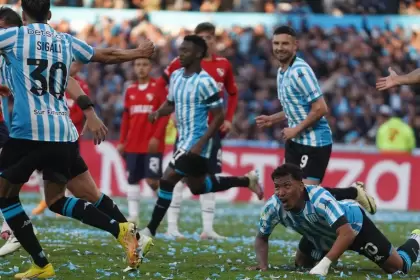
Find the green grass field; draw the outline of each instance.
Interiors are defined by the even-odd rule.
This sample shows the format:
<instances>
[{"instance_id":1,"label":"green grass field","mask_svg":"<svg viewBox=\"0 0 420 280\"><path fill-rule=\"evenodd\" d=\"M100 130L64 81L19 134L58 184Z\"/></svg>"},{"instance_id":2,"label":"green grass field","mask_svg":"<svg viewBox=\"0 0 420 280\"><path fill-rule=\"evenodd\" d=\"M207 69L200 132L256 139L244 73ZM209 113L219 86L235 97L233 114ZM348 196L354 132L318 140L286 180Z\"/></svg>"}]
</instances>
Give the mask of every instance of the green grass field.
<instances>
[{"instance_id":1,"label":"green grass field","mask_svg":"<svg viewBox=\"0 0 420 280\"><path fill-rule=\"evenodd\" d=\"M50 212L41 217L34 218L33 222L39 232L39 239L55 268L57 275L56 279L182 279L202 280L213 279L316 279L305 272L293 272L293 257L299 236L281 227L277 228L271 239L270 248L270 258L271 270L266 272L247 272L246 267L255 264L253 245L261 205L229 204L218 204L215 229L220 233L231 238L223 242L211 241L198 241L201 230L201 217L199 202L188 201L183 204L180 227L181 231L186 233L188 239L183 241L170 240L158 233L154 248L137 273L123 273L125 266L122 250L111 235L86 226L79 222L66 218L57 218ZM420 279L420 268L416 263L409 276L401 275L387 275L366 259L353 253L346 253L341 259L336 269L331 269L327 278L370 279ZM381 212L374 216L379 226L396 246L401 245L413 228L420 227L420 213ZM12 279L15 272L22 271L30 266L30 258L22 249L14 254L0 260L0 279ZM148 222L154 201L148 200L142 202L142 226ZM22 199L28 214L35 205L36 197L32 195L24 195ZM122 210L126 210L124 201L116 199ZM161 233L166 229L166 220L160 229Z\"/></svg>"}]
</instances>

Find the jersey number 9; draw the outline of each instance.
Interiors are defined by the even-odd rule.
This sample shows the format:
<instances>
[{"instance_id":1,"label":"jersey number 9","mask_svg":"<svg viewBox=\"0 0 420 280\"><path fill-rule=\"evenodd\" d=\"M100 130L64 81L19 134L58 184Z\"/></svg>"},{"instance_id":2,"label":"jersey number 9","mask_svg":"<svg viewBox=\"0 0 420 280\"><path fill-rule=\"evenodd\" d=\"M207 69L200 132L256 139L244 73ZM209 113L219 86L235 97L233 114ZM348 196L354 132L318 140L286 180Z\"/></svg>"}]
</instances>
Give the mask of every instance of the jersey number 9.
<instances>
[{"instance_id":1,"label":"jersey number 9","mask_svg":"<svg viewBox=\"0 0 420 280\"><path fill-rule=\"evenodd\" d=\"M57 62L50 65L48 59L27 59L27 64L31 66L37 66L30 74L31 78L33 79L33 83L31 89L30 89L33 94L38 96L42 96L48 93L52 94L55 98L59 99L63 99L64 94L65 90L65 86L67 81L67 69L66 65L62 62ZM49 77L48 81L43 72L48 69L49 73ZM60 70L61 72L61 77L56 73ZM40 87L34 82L38 81L41 85ZM60 78L59 82L57 84L57 78Z\"/></svg>"}]
</instances>

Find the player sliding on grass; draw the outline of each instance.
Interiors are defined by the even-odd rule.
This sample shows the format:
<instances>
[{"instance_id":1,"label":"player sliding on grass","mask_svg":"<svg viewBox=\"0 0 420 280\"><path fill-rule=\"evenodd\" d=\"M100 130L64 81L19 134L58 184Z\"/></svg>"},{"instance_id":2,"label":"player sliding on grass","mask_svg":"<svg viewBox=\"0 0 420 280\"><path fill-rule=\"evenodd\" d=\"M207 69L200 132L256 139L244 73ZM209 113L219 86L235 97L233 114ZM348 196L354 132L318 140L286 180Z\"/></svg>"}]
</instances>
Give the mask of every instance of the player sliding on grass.
<instances>
[{"instance_id":1,"label":"player sliding on grass","mask_svg":"<svg viewBox=\"0 0 420 280\"><path fill-rule=\"evenodd\" d=\"M268 270L268 240L271 233L278 224L291 228L302 236L296 253L295 262L296 267L310 268L310 274L326 276L331 264L339 259L342 254L347 250L355 251L373 261L387 273L393 273L399 271L408 273L412 265L417 259L420 243L420 230L414 230L408 240L396 250L389 241L356 203L348 201L337 201L328 191L321 187L312 185L304 185L303 180L303 174L300 168L292 164L284 164L272 172L272 179L275 186L275 193L267 202L261 213L259 225L259 231L255 240L255 249L259 265L248 269L253 270Z\"/></svg>"}]
</instances>

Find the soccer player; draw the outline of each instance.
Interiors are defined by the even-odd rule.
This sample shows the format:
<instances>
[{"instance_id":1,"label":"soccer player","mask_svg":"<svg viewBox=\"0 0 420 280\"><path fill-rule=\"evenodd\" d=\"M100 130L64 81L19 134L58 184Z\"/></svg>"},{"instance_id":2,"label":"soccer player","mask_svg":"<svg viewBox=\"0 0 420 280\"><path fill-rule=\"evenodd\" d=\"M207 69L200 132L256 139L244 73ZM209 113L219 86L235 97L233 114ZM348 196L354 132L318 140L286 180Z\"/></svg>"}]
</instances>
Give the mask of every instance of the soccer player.
<instances>
[{"instance_id":1,"label":"soccer player","mask_svg":"<svg viewBox=\"0 0 420 280\"><path fill-rule=\"evenodd\" d=\"M256 122L259 127L264 128L287 119L288 127L283 129L283 139L285 143L285 162L299 165L303 171L305 184L316 185L321 183L325 174L330 158L332 147L332 133L325 116L328 109L314 73L310 66L302 59L296 56L298 46L296 32L288 26L281 26L275 29L272 41L273 51L280 64L277 77L278 97L283 107L283 111L269 116L263 115L257 117ZM360 184L354 187L332 191L338 200L345 199L353 199L360 203L369 213L373 214L377 211L373 197L367 195Z\"/></svg>"},{"instance_id":2,"label":"soccer player","mask_svg":"<svg viewBox=\"0 0 420 280\"><path fill-rule=\"evenodd\" d=\"M225 177L213 175L208 175L208 161L211 150L211 140L224 122L223 104L217 84L213 78L201 68L201 61L207 52L207 46L204 40L196 35L190 35L185 37L179 49L179 55L182 68L176 71L171 75L167 100L159 110L150 114L149 119L154 122L161 117L170 115L175 110L177 127L179 132L179 140L177 146L177 150L159 182L158 198L149 225L140 233L154 236L159 225L171 203L173 190L175 186L180 180L184 179L193 194L199 194L223 191L234 187L245 186L258 195L260 201L263 197L263 191L258 182L258 175L253 171L243 177ZM214 117L209 125L207 121L209 110Z\"/></svg>"},{"instance_id":3,"label":"soccer player","mask_svg":"<svg viewBox=\"0 0 420 280\"><path fill-rule=\"evenodd\" d=\"M8 70L13 78L12 83L14 102L11 124L10 138L6 143L0 156L1 177L0 182L0 208L6 220L18 240L33 259L35 264L26 272L17 274L14 278L46 278L56 275L33 232L32 224L22 208L18 195L21 187L36 169L42 170L45 181L46 197L51 203L48 207L55 212L61 213L112 233L126 250L130 265L138 262L135 226L129 223L118 223L97 209L90 203L81 199L64 197L65 186L69 178L71 165L78 160L79 152L76 143L78 134L68 115L68 109L63 97L68 78L69 67L73 58L85 63L91 61L114 63L131 60L144 56L149 57L153 52L153 43L146 41L140 48L125 52L118 50L95 50L85 43L67 34L59 33L45 23L51 16L49 0L22 0L23 18L29 26L8 28L0 30L0 49L10 63ZM88 97L83 96L76 101L83 110L91 110L92 103ZM97 140L103 140L104 134L98 131Z\"/></svg>"},{"instance_id":4,"label":"soccer player","mask_svg":"<svg viewBox=\"0 0 420 280\"><path fill-rule=\"evenodd\" d=\"M139 201L140 190L138 184L140 180L145 179L149 186L156 191L159 186L159 179L162 175L162 159L165 146L165 130L169 117L160 118L157 122L153 124L148 121L148 115L158 109L166 100L166 89L149 76L152 69L152 63L149 59L141 58L134 61L134 71L137 77L137 81L128 87L125 93L124 105L124 109L121 126L120 139L117 149L125 158L128 174L128 188L127 195L129 216L128 220L132 222L138 222Z\"/></svg>"},{"instance_id":5,"label":"soccer player","mask_svg":"<svg viewBox=\"0 0 420 280\"><path fill-rule=\"evenodd\" d=\"M204 22L197 25L195 29L195 34L203 38L206 42L208 47L208 51L201 63L202 68L216 81L223 99L225 91L227 92L227 107L225 117L225 121L213 138L211 152L209 160L209 174L213 175L222 173L222 149L221 142L225 135L231 130L233 117L236 110L238 99L237 89L231 64L226 58L216 55L216 45L215 26L208 22ZM201 239L223 239L224 237L216 233L213 227L215 212L215 194L212 193L200 195L201 209L202 209L203 231L201 235ZM168 211L168 225L167 234L174 237L183 238L183 235L179 232L178 225L178 221L182 199L182 195L184 184L180 181L175 188L171 205ZM170 80L172 73L182 67L179 57L172 61L165 71L162 78L158 81L163 81L167 84ZM211 113L209 116L209 124L212 119Z\"/></svg>"},{"instance_id":6,"label":"soccer player","mask_svg":"<svg viewBox=\"0 0 420 280\"><path fill-rule=\"evenodd\" d=\"M298 166L291 164L284 164L276 169L271 175L275 186L275 193L267 202L261 213L258 233L255 240L255 249L258 262L258 266L248 268L252 270L268 270L268 240L275 227L280 224L302 235L295 257L295 265L299 267L310 268L310 274L326 276L332 262L336 262L346 250L352 250L366 257L378 265L387 273L393 273L399 271L408 273L412 265L416 260L419 252L420 230L414 230L408 240L395 251L390 242L356 203L349 201L338 201L324 188L314 185L305 185L303 181L304 174Z\"/></svg>"}]
</instances>

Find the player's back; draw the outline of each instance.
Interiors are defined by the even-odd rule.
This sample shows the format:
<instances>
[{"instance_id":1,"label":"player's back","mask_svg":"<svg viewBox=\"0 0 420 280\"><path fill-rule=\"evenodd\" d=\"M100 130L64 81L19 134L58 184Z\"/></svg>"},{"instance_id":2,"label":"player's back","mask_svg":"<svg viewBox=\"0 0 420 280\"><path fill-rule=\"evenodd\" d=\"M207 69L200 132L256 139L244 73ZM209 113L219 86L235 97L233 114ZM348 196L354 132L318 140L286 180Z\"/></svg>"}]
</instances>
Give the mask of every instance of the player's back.
<instances>
[{"instance_id":1,"label":"player's back","mask_svg":"<svg viewBox=\"0 0 420 280\"><path fill-rule=\"evenodd\" d=\"M289 127L295 127L300 123L307 118L311 109L311 104L321 97L322 93L315 75L312 69L303 59L296 57L295 59L286 71L279 69L277 77L278 91L278 97L282 105L287 118ZM300 144L312 146L324 146L332 143L332 134L326 118L324 116L311 127L302 132L294 141Z\"/></svg>"},{"instance_id":2,"label":"player's back","mask_svg":"<svg viewBox=\"0 0 420 280\"><path fill-rule=\"evenodd\" d=\"M30 140L60 142L73 142L77 140L78 136L77 132L69 117L69 111L64 98L64 94L67 84L70 66L74 56L90 58L91 50L84 49L82 45L75 43L75 39L68 34L56 32L53 28L46 24L37 23L17 28L10 28L0 34L0 38L9 42L1 45L3 51L10 62L9 67L10 74L13 78L11 82L13 86L14 104L11 125L11 137Z\"/></svg>"},{"instance_id":3,"label":"player's back","mask_svg":"<svg viewBox=\"0 0 420 280\"><path fill-rule=\"evenodd\" d=\"M207 72L203 70L190 76L186 76L184 72L184 67L172 73L170 81L168 99L171 99L175 105L175 112L176 120L179 136L178 148L189 150L204 135L208 128L208 124L207 120L209 110L213 105L222 104L219 98L219 91L216 82ZM201 156L209 157L210 149L210 145L206 145ZM215 97L215 104L211 104L208 100L211 96Z\"/></svg>"}]
</instances>

